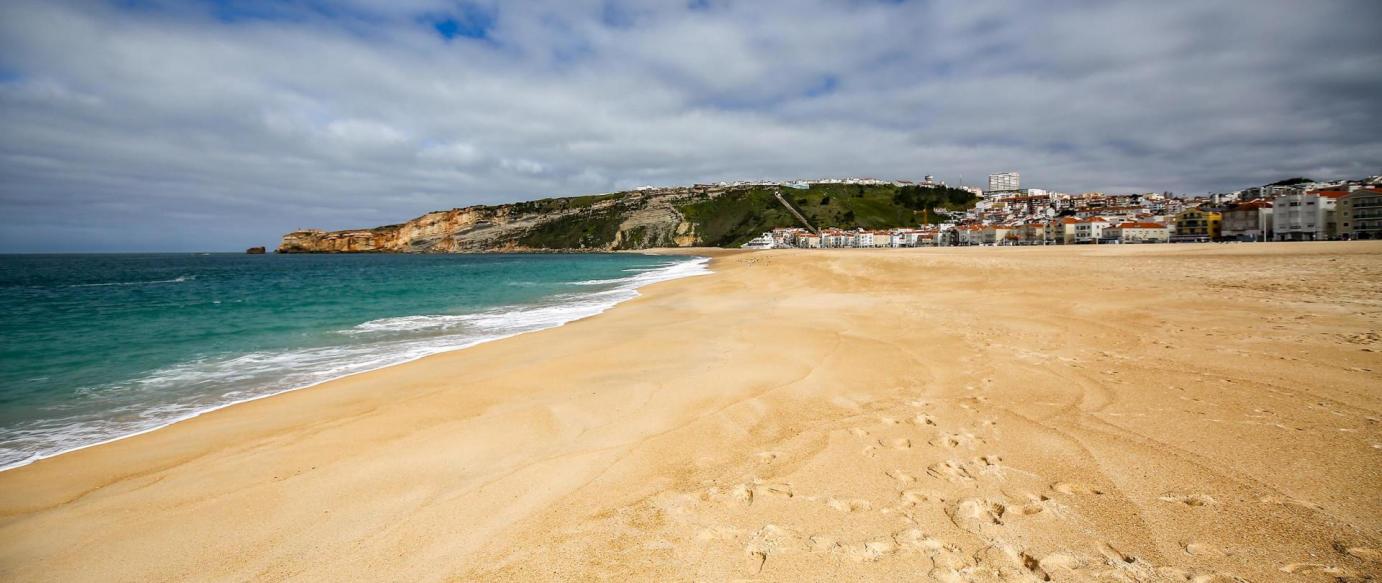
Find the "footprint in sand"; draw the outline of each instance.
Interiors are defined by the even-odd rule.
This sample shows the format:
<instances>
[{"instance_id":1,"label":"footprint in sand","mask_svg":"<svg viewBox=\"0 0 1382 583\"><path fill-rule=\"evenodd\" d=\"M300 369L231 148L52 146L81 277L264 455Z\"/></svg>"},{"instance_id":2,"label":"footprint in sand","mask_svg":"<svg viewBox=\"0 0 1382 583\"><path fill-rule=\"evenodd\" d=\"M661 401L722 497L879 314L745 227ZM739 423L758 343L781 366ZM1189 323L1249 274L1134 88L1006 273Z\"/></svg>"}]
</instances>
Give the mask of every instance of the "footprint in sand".
<instances>
[{"instance_id":1,"label":"footprint in sand","mask_svg":"<svg viewBox=\"0 0 1382 583\"><path fill-rule=\"evenodd\" d=\"M957 483L961 483L978 480L982 476L994 477L1000 479L1004 478L1003 469L1000 463L1002 458L993 454L974 458L968 462L961 462L953 459L928 466L927 472L931 477Z\"/></svg>"},{"instance_id":2,"label":"footprint in sand","mask_svg":"<svg viewBox=\"0 0 1382 583\"><path fill-rule=\"evenodd\" d=\"M867 438L870 434L868 431L862 428L855 427L850 429L849 428L849 432L856 437L861 438Z\"/></svg>"},{"instance_id":3,"label":"footprint in sand","mask_svg":"<svg viewBox=\"0 0 1382 583\"><path fill-rule=\"evenodd\" d=\"M771 482L760 480L754 480L753 489L755 493L791 498L795 495L793 489L790 483L780 482Z\"/></svg>"},{"instance_id":4,"label":"footprint in sand","mask_svg":"<svg viewBox=\"0 0 1382 583\"><path fill-rule=\"evenodd\" d=\"M921 426L936 426L936 422L932 416L925 414L919 414L912 418L911 422L916 425Z\"/></svg>"},{"instance_id":5,"label":"footprint in sand","mask_svg":"<svg viewBox=\"0 0 1382 583\"><path fill-rule=\"evenodd\" d=\"M996 571L997 579L1005 581L1050 581L1051 577L1041 565L1038 560L1021 549L1010 544L993 544L979 551L976 555L977 562L982 566ZM979 580L990 580L987 576Z\"/></svg>"},{"instance_id":6,"label":"footprint in sand","mask_svg":"<svg viewBox=\"0 0 1382 583\"><path fill-rule=\"evenodd\" d=\"M928 467L927 472L931 477L948 481L954 483L960 483L974 481L976 478L963 463L952 460L934 464Z\"/></svg>"},{"instance_id":7,"label":"footprint in sand","mask_svg":"<svg viewBox=\"0 0 1382 583\"><path fill-rule=\"evenodd\" d=\"M1003 525L1002 517L1005 509L1003 504L991 500L980 498L967 498L961 500L945 509L946 514L957 527L974 534L983 535L993 534L997 528Z\"/></svg>"},{"instance_id":8,"label":"footprint in sand","mask_svg":"<svg viewBox=\"0 0 1382 583\"><path fill-rule=\"evenodd\" d=\"M890 538L880 538L860 543L852 544L845 547L845 552L848 557L856 561L867 562L876 561L885 556L898 552L898 545Z\"/></svg>"},{"instance_id":9,"label":"footprint in sand","mask_svg":"<svg viewBox=\"0 0 1382 583\"><path fill-rule=\"evenodd\" d=\"M1083 484L1066 482L1058 482L1051 485L1052 490L1063 494L1072 495L1101 495L1102 491Z\"/></svg>"},{"instance_id":10,"label":"footprint in sand","mask_svg":"<svg viewBox=\"0 0 1382 583\"><path fill-rule=\"evenodd\" d=\"M730 489L727 493L729 498L746 505L752 505L757 498L762 495L770 495L790 498L794 496L792 485L785 483L776 483L759 480L755 480L749 483L741 483ZM727 494L717 487L711 487L707 492L705 499L715 499L723 497Z\"/></svg>"},{"instance_id":11,"label":"footprint in sand","mask_svg":"<svg viewBox=\"0 0 1382 583\"><path fill-rule=\"evenodd\" d=\"M1053 573L1063 571L1075 571L1083 566L1082 561L1077 557L1071 554L1059 552L1053 552L1043 557L1038 561L1038 565L1047 573Z\"/></svg>"},{"instance_id":12,"label":"footprint in sand","mask_svg":"<svg viewBox=\"0 0 1382 583\"><path fill-rule=\"evenodd\" d=\"M1124 563L1129 564L1137 562L1136 557L1124 553L1115 547L1105 541L1099 547L1099 552L1107 559L1110 564Z\"/></svg>"},{"instance_id":13,"label":"footprint in sand","mask_svg":"<svg viewBox=\"0 0 1382 583\"><path fill-rule=\"evenodd\" d=\"M897 439L883 440L879 440L879 445L892 449L901 450L910 449L912 445L910 439L906 438L895 438Z\"/></svg>"},{"instance_id":14,"label":"footprint in sand","mask_svg":"<svg viewBox=\"0 0 1382 583\"><path fill-rule=\"evenodd\" d=\"M901 469L893 469L885 472L885 475L901 483L909 483L913 482L917 479Z\"/></svg>"},{"instance_id":15,"label":"footprint in sand","mask_svg":"<svg viewBox=\"0 0 1382 583\"><path fill-rule=\"evenodd\" d=\"M1197 541L1184 541L1181 545L1186 554L1194 556L1205 557L1219 557L1228 556L1225 551L1211 544Z\"/></svg>"},{"instance_id":16,"label":"footprint in sand","mask_svg":"<svg viewBox=\"0 0 1382 583\"><path fill-rule=\"evenodd\" d=\"M769 524L754 533L744 550L750 559L749 567L755 573L761 573L769 558L775 555L790 553L799 550L804 546L799 535L788 529Z\"/></svg>"},{"instance_id":17,"label":"footprint in sand","mask_svg":"<svg viewBox=\"0 0 1382 583\"><path fill-rule=\"evenodd\" d=\"M1340 543L1336 543L1335 548L1341 552L1359 559L1376 563L1382 563L1382 550L1366 547L1348 547Z\"/></svg>"},{"instance_id":18,"label":"footprint in sand","mask_svg":"<svg viewBox=\"0 0 1382 583\"><path fill-rule=\"evenodd\" d=\"M1177 503L1192 507L1197 507L1212 506L1219 503L1212 497L1205 494L1190 494L1186 495L1176 494L1169 494L1158 497L1161 501Z\"/></svg>"},{"instance_id":19,"label":"footprint in sand","mask_svg":"<svg viewBox=\"0 0 1382 583\"><path fill-rule=\"evenodd\" d=\"M843 499L831 497L827 502L828 506L835 510L846 513L869 511L872 506L869 501L862 499Z\"/></svg>"},{"instance_id":20,"label":"footprint in sand","mask_svg":"<svg viewBox=\"0 0 1382 583\"><path fill-rule=\"evenodd\" d=\"M899 495L901 501L904 505L913 506L924 504L931 504L942 503L945 501L943 497L935 492L925 490L909 489L901 492Z\"/></svg>"},{"instance_id":21,"label":"footprint in sand","mask_svg":"<svg viewBox=\"0 0 1382 583\"><path fill-rule=\"evenodd\" d=\"M734 527L721 525L717 525L704 528L697 535L696 539L703 542L724 541L737 542L743 534L742 530Z\"/></svg>"},{"instance_id":22,"label":"footprint in sand","mask_svg":"<svg viewBox=\"0 0 1382 583\"><path fill-rule=\"evenodd\" d=\"M730 492L730 497L743 503L752 505L755 493L751 485L747 484L738 484Z\"/></svg>"},{"instance_id":23,"label":"footprint in sand","mask_svg":"<svg viewBox=\"0 0 1382 583\"><path fill-rule=\"evenodd\" d=\"M956 433L943 433L928 443L934 447L956 448L963 447L969 449L974 449L977 442L981 441L972 434L965 432L960 432Z\"/></svg>"},{"instance_id":24,"label":"footprint in sand","mask_svg":"<svg viewBox=\"0 0 1382 583\"><path fill-rule=\"evenodd\" d=\"M959 551L958 547L946 543L927 534L920 529L912 528L894 534L893 539L900 547L932 554L942 551Z\"/></svg>"},{"instance_id":25,"label":"footprint in sand","mask_svg":"<svg viewBox=\"0 0 1382 583\"><path fill-rule=\"evenodd\" d=\"M837 552L841 549L841 546L835 538L827 535L812 535L808 541L811 552L816 553L827 554Z\"/></svg>"},{"instance_id":26,"label":"footprint in sand","mask_svg":"<svg viewBox=\"0 0 1382 583\"><path fill-rule=\"evenodd\" d=\"M1024 504L1014 504L1006 505L1004 511L1003 516L1030 516L1042 513L1047 509L1048 499L1044 496L1033 499L1029 502Z\"/></svg>"}]
</instances>

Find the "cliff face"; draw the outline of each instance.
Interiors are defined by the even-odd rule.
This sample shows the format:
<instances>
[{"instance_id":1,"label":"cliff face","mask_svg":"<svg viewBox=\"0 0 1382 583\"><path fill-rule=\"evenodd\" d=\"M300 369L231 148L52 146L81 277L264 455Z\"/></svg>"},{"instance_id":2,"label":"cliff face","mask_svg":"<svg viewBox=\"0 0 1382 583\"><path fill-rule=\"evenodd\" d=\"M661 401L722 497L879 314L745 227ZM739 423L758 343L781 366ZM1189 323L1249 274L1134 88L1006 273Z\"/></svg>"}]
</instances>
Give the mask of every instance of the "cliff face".
<instances>
[{"instance_id":1,"label":"cliff face","mask_svg":"<svg viewBox=\"0 0 1382 583\"><path fill-rule=\"evenodd\" d=\"M781 200L773 194L781 189L771 185L693 186L576 197L556 198L492 206L477 206L429 213L401 224L365 229L328 232L309 229L286 234L277 250L284 253L366 253L370 252L447 253L527 251L603 251L692 246L736 246L774 227L801 226L798 217L784 205L789 203L816 227L881 229L916 225L924 216L939 221L939 213L922 214L921 210L959 209L972 202L972 193L946 188L923 189L885 185L816 184L805 190L785 189Z\"/></svg>"},{"instance_id":2,"label":"cliff face","mask_svg":"<svg viewBox=\"0 0 1382 583\"><path fill-rule=\"evenodd\" d=\"M675 188L581 197L560 198L492 206L476 206L429 213L401 224L359 230L327 231L308 229L285 234L277 250L281 253L367 253L371 252L446 253L561 250L605 251L698 244L694 227L679 210L680 206L714 198L726 192L721 188Z\"/></svg>"}]
</instances>

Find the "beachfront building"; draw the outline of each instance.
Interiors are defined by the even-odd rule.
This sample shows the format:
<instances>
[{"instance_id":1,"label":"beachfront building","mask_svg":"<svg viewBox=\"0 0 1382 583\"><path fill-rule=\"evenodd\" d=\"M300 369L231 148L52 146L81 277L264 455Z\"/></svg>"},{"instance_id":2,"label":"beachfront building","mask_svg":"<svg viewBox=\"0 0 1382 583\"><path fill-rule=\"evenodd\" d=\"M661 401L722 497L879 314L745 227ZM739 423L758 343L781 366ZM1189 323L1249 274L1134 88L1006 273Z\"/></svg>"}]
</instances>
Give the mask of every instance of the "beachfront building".
<instances>
[{"instance_id":1,"label":"beachfront building","mask_svg":"<svg viewBox=\"0 0 1382 583\"><path fill-rule=\"evenodd\" d=\"M939 244L940 229L930 228L921 229L895 229L887 234L887 246L897 248L929 246L935 246ZM875 234L876 240L881 240L884 234Z\"/></svg>"},{"instance_id":2,"label":"beachfront building","mask_svg":"<svg viewBox=\"0 0 1382 583\"><path fill-rule=\"evenodd\" d=\"M764 233L759 236L752 239L740 246L745 249L761 250L772 249L775 247L774 241L772 233Z\"/></svg>"},{"instance_id":3,"label":"beachfront building","mask_svg":"<svg viewBox=\"0 0 1382 583\"><path fill-rule=\"evenodd\" d=\"M946 244L946 234L942 228L930 227L918 229L909 235L912 241L911 246L918 247L928 247L941 246Z\"/></svg>"},{"instance_id":4,"label":"beachfront building","mask_svg":"<svg viewBox=\"0 0 1382 583\"><path fill-rule=\"evenodd\" d=\"M1382 239L1382 189L1372 188L1359 188L1338 199L1336 214L1339 227L1339 235L1352 239L1373 240Z\"/></svg>"},{"instance_id":5,"label":"beachfront building","mask_svg":"<svg viewBox=\"0 0 1382 583\"><path fill-rule=\"evenodd\" d=\"M1015 241L1017 236L1014 227L999 225L988 225L983 227L980 232L982 245L1007 245L1011 244Z\"/></svg>"},{"instance_id":6,"label":"beachfront building","mask_svg":"<svg viewBox=\"0 0 1382 583\"><path fill-rule=\"evenodd\" d=\"M1030 222L1022 225L1017 231L1017 237L1019 244L1028 245L1041 245L1048 244L1048 224L1039 222Z\"/></svg>"},{"instance_id":7,"label":"beachfront building","mask_svg":"<svg viewBox=\"0 0 1382 583\"><path fill-rule=\"evenodd\" d=\"M822 247L829 248L844 248L852 246L854 242L853 234L839 229L828 229L822 233Z\"/></svg>"},{"instance_id":8,"label":"beachfront building","mask_svg":"<svg viewBox=\"0 0 1382 583\"><path fill-rule=\"evenodd\" d=\"M1102 239L1109 242L1126 243L1164 243L1169 241L1170 235L1168 227L1164 224L1152 222L1126 222L1104 228Z\"/></svg>"},{"instance_id":9,"label":"beachfront building","mask_svg":"<svg viewBox=\"0 0 1382 583\"><path fill-rule=\"evenodd\" d=\"M1210 241L1219 238L1222 218L1221 213L1205 210L1197 207L1184 210L1175 216L1174 225L1175 233L1172 239L1176 241L1186 242Z\"/></svg>"},{"instance_id":10,"label":"beachfront building","mask_svg":"<svg viewBox=\"0 0 1382 583\"><path fill-rule=\"evenodd\" d=\"M1273 201L1274 209L1274 240L1283 241L1307 241L1328 240L1335 231L1332 227L1337 198L1342 198L1346 193L1330 193L1336 196L1323 195L1318 191L1309 193L1294 193L1277 196Z\"/></svg>"},{"instance_id":11,"label":"beachfront building","mask_svg":"<svg viewBox=\"0 0 1382 583\"><path fill-rule=\"evenodd\" d=\"M777 247L797 247L802 246L798 243L802 237L813 234L810 230L799 227L774 228L772 234Z\"/></svg>"},{"instance_id":12,"label":"beachfront building","mask_svg":"<svg viewBox=\"0 0 1382 583\"><path fill-rule=\"evenodd\" d=\"M1272 239L1273 232L1273 204L1268 201L1259 199L1233 205L1223 213L1223 219L1221 225L1221 234L1222 238L1244 241L1267 241Z\"/></svg>"},{"instance_id":13,"label":"beachfront building","mask_svg":"<svg viewBox=\"0 0 1382 583\"><path fill-rule=\"evenodd\" d=\"M1103 236L1103 230L1110 225L1109 221L1099 217L1088 218L1074 223L1074 243L1079 244L1098 243Z\"/></svg>"},{"instance_id":14,"label":"beachfront building","mask_svg":"<svg viewBox=\"0 0 1382 583\"><path fill-rule=\"evenodd\" d=\"M957 227L956 241L958 245L965 246L980 245L983 241L983 233L984 227L980 225L964 225Z\"/></svg>"},{"instance_id":15,"label":"beachfront building","mask_svg":"<svg viewBox=\"0 0 1382 583\"><path fill-rule=\"evenodd\" d=\"M822 237L813 233L807 232L807 233L797 236L794 243L795 246L801 248L822 248Z\"/></svg>"},{"instance_id":16,"label":"beachfront building","mask_svg":"<svg viewBox=\"0 0 1382 583\"><path fill-rule=\"evenodd\" d=\"M1076 217L1067 216L1057 219L1048 230L1048 236L1054 244L1073 244L1075 239L1075 234L1076 226L1083 221Z\"/></svg>"}]
</instances>

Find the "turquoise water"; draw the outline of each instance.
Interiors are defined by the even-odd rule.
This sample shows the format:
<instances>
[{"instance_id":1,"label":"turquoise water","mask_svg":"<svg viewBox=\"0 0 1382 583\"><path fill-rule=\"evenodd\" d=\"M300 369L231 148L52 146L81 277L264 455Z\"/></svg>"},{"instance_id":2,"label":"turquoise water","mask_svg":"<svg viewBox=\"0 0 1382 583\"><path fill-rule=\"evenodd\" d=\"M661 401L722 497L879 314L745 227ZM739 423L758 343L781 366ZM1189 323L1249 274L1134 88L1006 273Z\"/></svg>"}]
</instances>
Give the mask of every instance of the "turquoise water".
<instances>
[{"instance_id":1,"label":"turquoise water","mask_svg":"<svg viewBox=\"0 0 1382 583\"><path fill-rule=\"evenodd\" d=\"M364 255L103 254L99 255L0 255L0 419L0 467L11 467L69 450L156 428L215 408L502 337L555 326L597 313L637 294L633 289L650 282L705 273L705 260L634 255Z\"/></svg>"}]
</instances>

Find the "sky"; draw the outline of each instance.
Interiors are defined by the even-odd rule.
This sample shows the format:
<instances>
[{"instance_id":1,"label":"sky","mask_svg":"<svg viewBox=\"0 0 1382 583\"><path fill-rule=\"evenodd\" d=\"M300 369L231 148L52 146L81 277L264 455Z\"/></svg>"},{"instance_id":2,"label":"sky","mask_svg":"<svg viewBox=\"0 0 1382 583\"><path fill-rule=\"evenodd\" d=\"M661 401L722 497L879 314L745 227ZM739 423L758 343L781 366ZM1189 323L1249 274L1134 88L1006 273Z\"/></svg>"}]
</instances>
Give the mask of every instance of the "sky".
<instances>
[{"instance_id":1,"label":"sky","mask_svg":"<svg viewBox=\"0 0 1382 583\"><path fill-rule=\"evenodd\" d=\"M323 1L3 0L0 4L0 252L167 251L235 250L276 243L283 233L305 227L340 229L398 223L428 211L546 197L725 180L861 176L914 180L930 174L950 184L983 185L988 173L1018 170L1025 186L1064 191L1204 193L1233 190L1290 177L1355 178L1382 173L1382 6L1377 0L1105 1L838 0L548 1L365 0Z\"/></svg>"}]
</instances>

